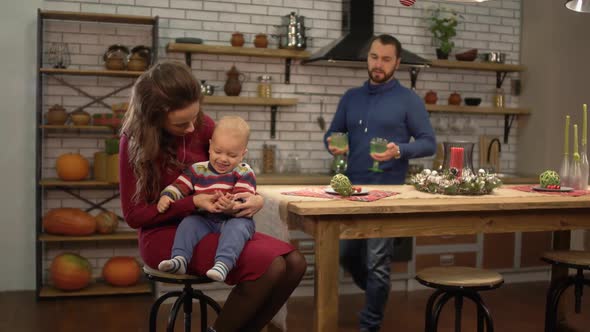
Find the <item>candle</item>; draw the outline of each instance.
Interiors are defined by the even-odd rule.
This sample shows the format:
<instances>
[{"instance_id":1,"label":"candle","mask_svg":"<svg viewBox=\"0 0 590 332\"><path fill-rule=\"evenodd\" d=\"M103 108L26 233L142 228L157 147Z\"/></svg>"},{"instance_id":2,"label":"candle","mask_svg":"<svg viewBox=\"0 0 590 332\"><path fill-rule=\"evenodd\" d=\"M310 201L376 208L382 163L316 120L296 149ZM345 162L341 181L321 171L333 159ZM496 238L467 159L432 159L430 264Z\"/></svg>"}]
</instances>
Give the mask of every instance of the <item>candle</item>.
<instances>
[{"instance_id":1,"label":"candle","mask_svg":"<svg viewBox=\"0 0 590 332\"><path fill-rule=\"evenodd\" d=\"M569 155L569 134L570 120L570 116L568 115L566 116L565 127L565 131L564 150L564 155L567 156Z\"/></svg>"},{"instance_id":2,"label":"candle","mask_svg":"<svg viewBox=\"0 0 590 332\"><path fill-rule=\"evenodd\" d=\"M573 126L574 133L573 152L573 160L576 161L580 161L580 158L578 146L578 126L579 125L575 124Z\"/></svg>"},{"instance_id":3,"label":"candle","mask_svg":"<svg viewBox=\"0 0 590 332\"><path fill-rule=\"evenodd\" d=\"M461 176L462 172L464 159L463 160L464 152L464 148L460 147L451 147L451 151L450 168L456 168L458 171L458 176Z\"/></svg>"}]
</instances>

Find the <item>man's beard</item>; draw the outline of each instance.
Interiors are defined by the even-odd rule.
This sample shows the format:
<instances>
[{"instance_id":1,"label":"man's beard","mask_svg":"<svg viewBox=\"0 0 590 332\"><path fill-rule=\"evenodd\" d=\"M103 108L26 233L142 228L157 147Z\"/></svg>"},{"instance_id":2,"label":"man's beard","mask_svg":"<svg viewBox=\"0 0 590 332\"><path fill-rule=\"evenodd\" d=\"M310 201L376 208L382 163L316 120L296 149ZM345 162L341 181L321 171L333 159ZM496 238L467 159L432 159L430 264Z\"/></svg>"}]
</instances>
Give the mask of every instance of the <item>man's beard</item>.
<instances>
[{"instance_id":1,"label":"man's beard","mask_svg":"<svg viewBox=\"0 0 590 332\"><path fill-rule=\"evenodd\" d=\"M381 72L385 73L384 74L382 79L376 79L373 74L371 70L368 70L368 74L371 80L374 82L379 84L384 83L390 80L393 76L395 72L395 70L393 70L389 73L381 71Z\"/></svg>"}]
</instances>

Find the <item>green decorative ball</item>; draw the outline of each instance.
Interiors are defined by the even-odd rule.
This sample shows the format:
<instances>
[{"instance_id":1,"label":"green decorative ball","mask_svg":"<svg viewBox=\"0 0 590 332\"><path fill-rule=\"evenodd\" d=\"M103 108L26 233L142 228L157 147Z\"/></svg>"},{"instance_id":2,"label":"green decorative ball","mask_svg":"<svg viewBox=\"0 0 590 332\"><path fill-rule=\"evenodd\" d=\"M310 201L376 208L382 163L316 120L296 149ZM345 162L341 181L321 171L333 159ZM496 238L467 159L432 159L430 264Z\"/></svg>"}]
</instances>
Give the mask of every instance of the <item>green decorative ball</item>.
<instances>
[{"instance_id":1,"label":"green decorative ball","mask_svg":"<svg viewBox=\"0 0 590 332\"><path fill-rule=\"evenodd\" d=\"M547 170L542 173L541 173L539 177L540 185L541 187L545 188L550 185L560 185L560 177L558 173L552 170Z\"/></svg>"},{"instance_id":2,"label":"green decorative ball","mask_svg":"<svg viewBox=\"0 0 590 332\"><path fill-rule=\"evenodd\" d=\"M336 174L336 175L332 177L330 184L333 190L335 191L342 196L351 196L353 192L353 189L352 184L348 178L348 177L342 174Z\"/></svg>"}]
</instances>

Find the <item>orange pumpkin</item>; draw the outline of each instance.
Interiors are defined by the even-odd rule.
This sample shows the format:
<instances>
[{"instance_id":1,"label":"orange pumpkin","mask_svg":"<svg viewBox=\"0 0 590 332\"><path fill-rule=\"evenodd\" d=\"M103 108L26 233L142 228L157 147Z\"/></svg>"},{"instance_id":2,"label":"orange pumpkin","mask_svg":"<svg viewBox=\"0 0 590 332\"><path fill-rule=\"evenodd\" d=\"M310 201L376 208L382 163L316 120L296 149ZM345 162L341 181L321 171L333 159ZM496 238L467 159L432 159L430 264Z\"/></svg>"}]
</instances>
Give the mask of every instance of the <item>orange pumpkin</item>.
<instances>
[{"instance_id":1,"label":"orange pumpkin","mask_svg":"<svg viewBox=\"0 0 590 332\"><path fill-rule=\"evenodd\" d=\"M89 173L89 164L88 160L79 154L70 153L66 153L59 156L56 162L56 166L57 174L59 178L65 181L77 181L85 179Z\"/></svg>"},{"instance_id":2,"label":"orange pumpkin","mask_svg":"<svg viewBox=\"0 0 590 332\"><path fill-rule=\"evenodd\" d=\"M131 286L137 283L140 277L140 267L135 258L126 256L120 256L118 257L113 257L108 260L103 267L102 275L106 282L114 286L120 286L122 287Z\"/></svg>"},{"instance_id":3,"label":"orange pumpkin","mask_svg":"<svg viewBox=\"0 0 590 332\"><path fill-rule=\"evenodd\" d=\"M93 234L96 230L97 223L95 218L86 212L76 208L56 208L47 212L43 219L43 227L45 231L50 234L78 236L83 236Z\"/></svg>"},{"instance_id":4,"label":"orange pumpkin","mask_svg":"<svg viewBox=\"0 0 590 332\"><path fill-rule=\"evenodd\" d=\"M68 291L72 291L79 290L88 286L91 280L91 265L87 259L74 253L63 253L54 258L51 264L50 270L50 274L53 286L61 290Z\"/></svg>"},{"instance_id":5,"label":"orange pumpkin","mask_svg":"<svg viewBox=\"0 0 590 332\"><path fill-rule=\"evenodd\" d=\"M105 211L107 212L102 212L98 214L95 218L96 219L97 233L102 234L110 234L114 233L118 226L118 216L114 213L110 211Z\"/></svg>"}]
</instances>

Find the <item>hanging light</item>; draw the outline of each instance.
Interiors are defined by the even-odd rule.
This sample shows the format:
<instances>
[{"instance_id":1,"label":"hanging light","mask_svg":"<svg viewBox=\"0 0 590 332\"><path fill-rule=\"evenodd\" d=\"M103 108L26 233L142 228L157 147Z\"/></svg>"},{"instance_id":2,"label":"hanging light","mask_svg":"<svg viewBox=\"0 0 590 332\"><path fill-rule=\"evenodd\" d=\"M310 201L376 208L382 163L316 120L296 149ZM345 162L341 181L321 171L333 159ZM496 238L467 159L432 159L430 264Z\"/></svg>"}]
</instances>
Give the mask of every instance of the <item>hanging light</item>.
<instances>
[{"instance_id":1,"label":"hanging light","mask_svg":"<svg viewBox=\"0 0 590 332\"><path fill-rule=\"evenodd\" d=\"M590 13L590 0L570 0L565 3L565 7L573 11L584 13Z\"/></svg>"}]
</instances>

